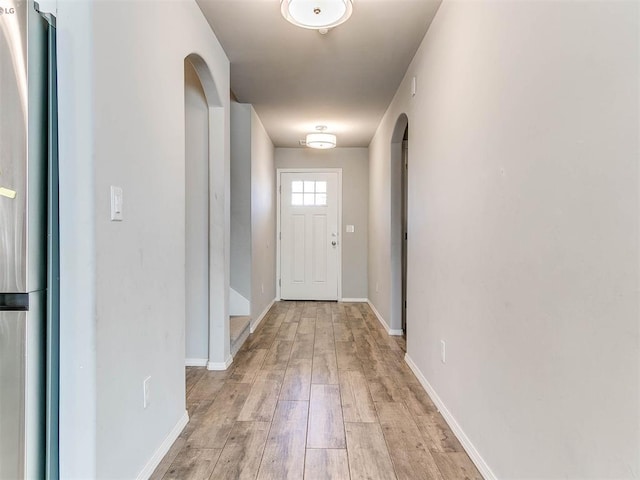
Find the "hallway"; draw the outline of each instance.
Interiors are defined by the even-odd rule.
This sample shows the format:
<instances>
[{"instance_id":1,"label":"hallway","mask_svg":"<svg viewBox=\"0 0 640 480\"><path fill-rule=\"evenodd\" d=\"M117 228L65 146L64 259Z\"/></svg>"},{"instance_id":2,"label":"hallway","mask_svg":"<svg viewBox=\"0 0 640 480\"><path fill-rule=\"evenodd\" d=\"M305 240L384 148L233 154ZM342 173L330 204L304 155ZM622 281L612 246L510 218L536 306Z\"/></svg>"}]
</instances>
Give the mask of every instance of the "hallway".
<instances>
[{"instance_id":1,"label":"hallway","mask_svg":"<svg viewBox=\"0 0 640 480\"><path fill-rule=\"evenodd\" d=\"M152 480L187 479L336 479L478 479L482 478L403 359L404 343L402 338L388 336L367 304L304 302L277 302L271 309L256 332L250 336L227 371L217 372L195 367L187 369L187 406L191 421L152 475Z\"/></svg>"}]
</instances>

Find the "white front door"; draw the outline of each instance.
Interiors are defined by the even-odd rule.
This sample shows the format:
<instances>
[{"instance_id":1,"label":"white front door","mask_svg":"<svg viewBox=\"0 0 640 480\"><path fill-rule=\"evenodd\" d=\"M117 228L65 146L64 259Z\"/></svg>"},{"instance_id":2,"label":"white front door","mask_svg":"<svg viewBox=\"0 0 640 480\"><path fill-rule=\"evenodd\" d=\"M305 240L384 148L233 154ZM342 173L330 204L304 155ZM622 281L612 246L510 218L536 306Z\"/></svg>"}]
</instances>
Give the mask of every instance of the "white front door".
<instances>
[{"instance_id":1,"label":"white front door","mask_svg":"<svg viewBox=\"0 0 640 480\"><path fill-rule=\"evenodd\" d=\"M337 172L281 172L280 226L281 230L280 252L281 298L287 300L338 300L339 250L339 176Z\"/></svg>"}]
</instances>

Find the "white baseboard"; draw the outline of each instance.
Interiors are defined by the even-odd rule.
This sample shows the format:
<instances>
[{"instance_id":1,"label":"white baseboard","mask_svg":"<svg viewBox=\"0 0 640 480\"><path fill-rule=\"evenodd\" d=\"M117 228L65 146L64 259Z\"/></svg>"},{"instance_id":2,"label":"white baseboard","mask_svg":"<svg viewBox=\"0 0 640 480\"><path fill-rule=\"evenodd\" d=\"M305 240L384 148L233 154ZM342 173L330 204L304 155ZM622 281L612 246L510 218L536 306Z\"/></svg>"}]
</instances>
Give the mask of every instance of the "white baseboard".
<instances>
[{"instance_id":1,"label":"white baseboard","mask_svg":"<svg viewBox=\"0 0 640 480\"><path fill-rule=\"evenodd\" d=\"M366 301L376 316L377 318L389 335L394 336L401 336L405 333L400 329L391 329L380 313L377 310L370 300L367 299Z\"/></svg>"},{"instance_id":2,"label":"white baseboard","mask_svg":"<svg viewBox=\"0 0 640 480\"><path fill-rule=\"evenodd\" d=\"M257 328L262 321L264 319L271 308L277 300L278 299L273 299L270 303L260 315L256 320L251 322L250 331L250 333L254 333Z\"/></svg>"},{"instance_id":3,"label":"white baseboard","mask_svg":"<svg viewBox=\"0 0 640 480\"><path fill-rule=\"evenodd\" d=\"M343 298L339 301L345 303L367 303L369 299L365 298Z\"/></svg>"},{"instance_id":4,"label":"white baseboard","mask_svg":"<svg viewBox=\"0 0 640 480\"><path fill-rule=\"evenodd\" d=\"M449 426L464 448L467 453L482 475L485 480L497 480L496 476L477 450L456 420L446 407L442 400L413 361L408 354L405 354L405 361L413 372L436 406Z\"/></svg>"},{"instance_id":5,"label":"white baseboard","mask_svg":"<svg viewBox=\"0 0 640 480\"><path fill-rule=\"evenodd\" d=\"M223 371L227 369L232 364L233 360L233 356L230 355L225 362L208 362L207 365L207 369L211 371Z\"/></svg>"},{"instance_id":6,"label":"white baseboard","mask_svg":"<svg viewBox=\"0 0 640 480\"><path fill-rule=\"evenodd\" d=\"M207 366L208 360L207 358L186 358L185 361L185 366L190 367L202 367Z\"/></svg>"},{"instance_id":7,"label":"white baseboard","mask_svg":"<svg viewBox=\"0 0 640 480\"><path fill-rule=\"evenodd\" d=\"M148 480L183 430L189 421L189 416L186 410L183 415L162 443L137 477L137 480Z\"/></svg>"}]
</instances>

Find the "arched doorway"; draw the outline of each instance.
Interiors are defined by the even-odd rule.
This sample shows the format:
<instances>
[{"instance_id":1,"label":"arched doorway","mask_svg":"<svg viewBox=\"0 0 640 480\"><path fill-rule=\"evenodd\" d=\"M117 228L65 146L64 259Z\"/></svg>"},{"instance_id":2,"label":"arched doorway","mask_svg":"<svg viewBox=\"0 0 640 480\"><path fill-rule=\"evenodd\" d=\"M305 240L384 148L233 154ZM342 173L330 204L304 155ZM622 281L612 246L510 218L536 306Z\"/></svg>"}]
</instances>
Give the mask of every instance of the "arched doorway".
<instances>
[{"instance_id":1,"label":"arched doorway","mask_svg":"<svg viewBox=\"0 0 640 480\"><path fill-rule=\"evenodd\" d=\"M390 324L391 330L406 335L407 280L408 210L408 161L409 157L408 144L409 129L407 116L403 113L397 120L391 140L390 172L391 192L390 204L391 260L391 313Z\"/></svg>"},{"instance_id":2,"label":"arched doorway","mask_svg":"<svg viewBox=\"0 0 640 480\"><path fill-rule=\"evenodd\" d=\"M198 54L191 54L184 59L185 79L185 233L185 284L187 304L185 313L187 317L185 324L185 361L198 365L206 365L209 370L225 370L230 364L228 300L229 296L229 181L225 134L225 122L226 112L211 72L203 59Z\"/></svg>"},{"instance_id":3,"label":"arched doorway","mask_svg":"<svg viewBox=\"0 0 640 480\"><path fill-rule=\"evenodd\" d=\"M187 366L206 366L209 358L209 183L209 122L208 105L202 84L194 67L186 58L184 62L185 84L185 294L186 301L185 314L185 362Z\"/></svg>"}]
</instances>

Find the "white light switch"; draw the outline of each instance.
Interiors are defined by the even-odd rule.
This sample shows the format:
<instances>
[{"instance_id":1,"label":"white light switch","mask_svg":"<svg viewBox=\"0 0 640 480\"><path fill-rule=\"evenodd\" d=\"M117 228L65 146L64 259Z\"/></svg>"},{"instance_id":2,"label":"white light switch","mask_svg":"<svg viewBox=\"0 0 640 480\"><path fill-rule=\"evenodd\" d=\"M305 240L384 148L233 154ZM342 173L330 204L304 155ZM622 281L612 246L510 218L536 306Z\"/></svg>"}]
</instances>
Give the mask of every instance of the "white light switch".
<instances>
[{"instance_id":1,"label":"white light switch","mask_svg":"<svg viewBox=\"0 0 640 480\"><path fill-rule=\"evenodd\" d=\"M354 233L355 229L354 225L346 225L346 232L349 233Z\"/></svg>"},{"instance_id":2,"label":"white light switch","mask_svg":"<svg viewBox=\"0 0 640 480\"><path fill-rule=\"evenodd\" d=\"M149 376L144 379L143 384L143 408L145 409L150 405L151 401L150 383L151 377Z\"/></svg>"},{"instance_id":3,"label":"white light switch","mask_svg":"<svg viewBox=\"0 0 640 480\"><path fill-rule=\"evenodd\" d=\"M16 197L17 192L13 190L4 187L0 187L0 196L2 196L11 199L15 199Z\"/></svg>"},{"instance_id":4,"label":"white light switch","mask_svg":"<svg viewBox=\"0 0 640 480\"><path fill-rule=\"evenodd\" d=\"M119 187L111 186L111 221L123 221L123 190Z\"/></svg>"}]
</instances>

